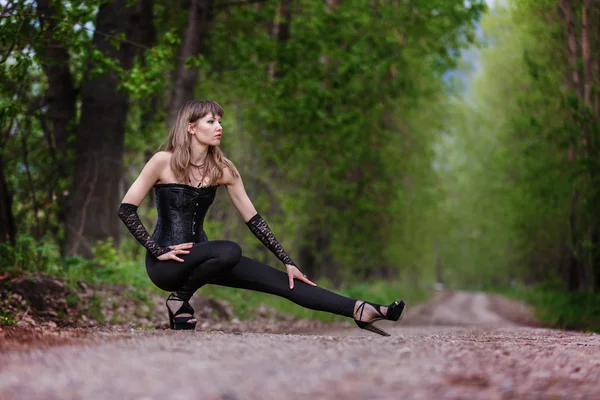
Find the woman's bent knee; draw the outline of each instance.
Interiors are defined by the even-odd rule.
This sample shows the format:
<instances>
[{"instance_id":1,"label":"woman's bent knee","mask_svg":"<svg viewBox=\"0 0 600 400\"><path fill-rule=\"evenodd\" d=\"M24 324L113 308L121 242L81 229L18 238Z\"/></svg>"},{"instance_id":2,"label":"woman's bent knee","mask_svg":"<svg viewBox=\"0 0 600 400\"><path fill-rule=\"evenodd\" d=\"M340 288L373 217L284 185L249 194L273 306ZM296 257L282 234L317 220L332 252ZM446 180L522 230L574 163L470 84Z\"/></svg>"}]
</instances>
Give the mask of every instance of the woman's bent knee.
<instances>
[{"instance_id":1,"label":"woman's bent knee","mask_svg":"<svg viewBox=\"0 0 600 400\"><path fill-rule=\"evenodd\" d=\"M240 246L236 243L232 241L222 240L221 243L222 248L220 252L220 259L222 263L233 266L237 264L240 260L242 255L242 250Z\"/></svg>"}]
</instances>

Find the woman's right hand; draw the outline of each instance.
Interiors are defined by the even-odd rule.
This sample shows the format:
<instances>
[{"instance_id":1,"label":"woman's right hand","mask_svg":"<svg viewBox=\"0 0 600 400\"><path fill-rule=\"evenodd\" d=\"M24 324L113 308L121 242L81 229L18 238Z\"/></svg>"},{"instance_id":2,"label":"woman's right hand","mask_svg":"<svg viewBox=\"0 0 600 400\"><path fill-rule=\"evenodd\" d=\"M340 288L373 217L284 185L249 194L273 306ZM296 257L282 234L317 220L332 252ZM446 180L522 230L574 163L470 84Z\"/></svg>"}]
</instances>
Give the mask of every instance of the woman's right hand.
<instances>
[{"instance_id":1,"label":"woman's right hand","mask_svg":"<svg viewBox=\"0 0 600 400\"><path fill-rule=\"evenodd\" d=\"M189 249L193 247L193 243L182 243L184 244L173 245L169 246L172 250L157 257L158 260L165 261L171 259L181 262L185 261L176 255L183 254L188 254L190 253Z\"/></svg>"}]
</instances>

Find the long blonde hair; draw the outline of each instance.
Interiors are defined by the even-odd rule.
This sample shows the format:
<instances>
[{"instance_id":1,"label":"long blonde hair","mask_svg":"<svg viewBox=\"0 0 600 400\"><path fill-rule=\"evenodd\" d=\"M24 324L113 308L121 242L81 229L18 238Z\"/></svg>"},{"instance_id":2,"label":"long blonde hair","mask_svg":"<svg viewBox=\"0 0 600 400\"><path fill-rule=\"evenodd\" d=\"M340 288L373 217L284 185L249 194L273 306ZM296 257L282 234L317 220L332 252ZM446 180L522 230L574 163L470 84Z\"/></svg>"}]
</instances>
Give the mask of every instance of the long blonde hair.
<instances>
[{"instance_id":1,"label":"long blonde hair","mask_svg":"<svg viewBox=\"0 0 600 400\"><path fill-rule=\"evenodd\" d=\"M186 102L180 109L175 122L171 128L165 150L172 153L170 166L178 182L188 183L191 166L191 135L188 131L188 124L193 124L208 114L222 117L224 113L223 109L218 103L208 100L203 101L195 100ZM208 172L209 180L208 185L215 185L223 175L224 168L228 168L235 177L239 177L239 173L233 163L228 159L224 155L220 148L215 146L209 146L207 155L204 167L204 171ZM204 185L203 181L200 185Z\"/></svg>"}]
</instances>

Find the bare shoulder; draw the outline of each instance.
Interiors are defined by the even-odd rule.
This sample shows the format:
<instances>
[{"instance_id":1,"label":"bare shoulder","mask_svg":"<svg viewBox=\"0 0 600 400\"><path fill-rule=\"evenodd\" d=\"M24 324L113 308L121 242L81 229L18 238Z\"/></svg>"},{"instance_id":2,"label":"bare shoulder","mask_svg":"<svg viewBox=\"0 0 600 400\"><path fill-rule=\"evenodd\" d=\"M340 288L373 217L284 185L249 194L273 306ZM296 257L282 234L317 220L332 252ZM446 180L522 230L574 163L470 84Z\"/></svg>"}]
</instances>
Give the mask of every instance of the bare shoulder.
<instances>
[{"instance_id":1,"label":"bare shoulder","mask_svg":"<svg viewBox=\"0 0 600 400\"><path fill-rule=\"evenodd\" d=\"M157 172L162 171L167 168L170 164L172 153L164 151L160 151L155 153L146 164L146 168Z\"/></svg>"},{"instance_id":2,"label":"bare shoulder","mask_svg":"<svg viewBox=\"0 0 600 400\"><path fill-rule=\"evenodd\" d=\"M168 168L171 156L171 154L167 152L158 152L147 162L137 178L127 192L123 200L124 203L139 205L153 185L161 180Z\"/></svg>"},{"instance_id":3,"label":"bare shoulder","mask_svg":"<svg viewBox=\"0 0 600 400\"><path fill-rule=\"evenodd\" d=\"M231 185L241 181L241 177L235 166L233 166L233 171L230 167L225 167L223 170L223 174L220 180L222 184L227 185Z\"/></svg>"},{"instance_id":4,"label":"bare shoulder","mask_svg":"<svg viewBox=\"0 0 600 400\"><path fill-rule=\"evenodd\" d=\"M155 163L163 165L170 162L172 156L171 152L164 151L160 151L156 153L155 153L151 159L148 161Z\"/></svg>"},{"instance_id":5,"label":"bare shoulder","mask_svg":"<svg viewBox=\"0 0 600 400\"><path fill-rule=\"evenodd\" d=\"M172 156L171 152L164 151L160 151L155 153L152 158L148 161L148 165L151 170L153 170L158 182L164 181L169 182L174 181L171 171L170 164Z\"/></svg>"}]
</instances>

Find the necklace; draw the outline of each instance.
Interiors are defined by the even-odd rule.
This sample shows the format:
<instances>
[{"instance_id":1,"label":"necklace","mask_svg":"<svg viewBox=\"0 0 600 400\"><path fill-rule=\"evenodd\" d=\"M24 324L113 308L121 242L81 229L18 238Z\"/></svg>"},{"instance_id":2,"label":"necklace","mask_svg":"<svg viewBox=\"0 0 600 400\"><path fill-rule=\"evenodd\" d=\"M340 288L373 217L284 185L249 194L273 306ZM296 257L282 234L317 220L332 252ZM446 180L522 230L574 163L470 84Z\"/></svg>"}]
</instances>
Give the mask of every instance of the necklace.
<instances>
[{"instance_id":1,"label":"necklace","mask_svg":"<svg viewBox=\"0 0 600 400\"><path fill-rule=\"evenodd\" d=\"M195 175L193 170L191 170L191 175L193 178L193 179L198 181L197 187L200 187L202 184L204 180L204 175L203 177L202 173L199 180ZM194 186L191 178L189 177L188 177L190 184L190 185Z\"/></svg>"},{"instance_id":2,"label":"necklace","mask_svg":"<svg viewBox=\"0 0 600 400\"><path fill-rule=\"evenodd\" d=\"M194 164L190 162L190 165L194 166L192 167L200 168L204 167L205 163L203 163L199 165Z\"/></svg>"}]
</instances>

